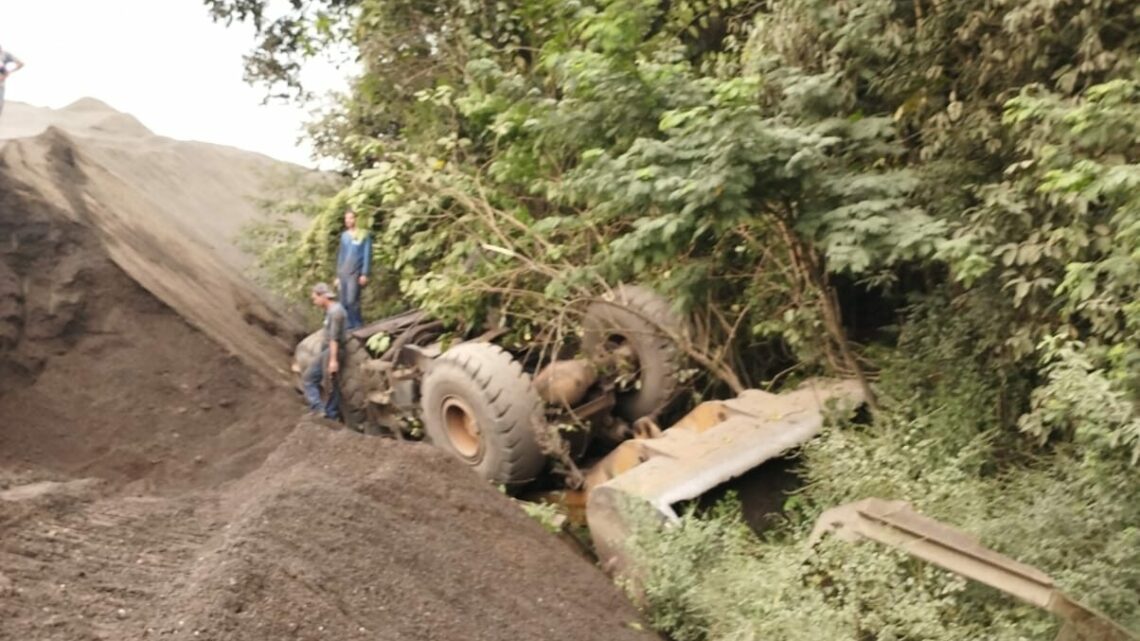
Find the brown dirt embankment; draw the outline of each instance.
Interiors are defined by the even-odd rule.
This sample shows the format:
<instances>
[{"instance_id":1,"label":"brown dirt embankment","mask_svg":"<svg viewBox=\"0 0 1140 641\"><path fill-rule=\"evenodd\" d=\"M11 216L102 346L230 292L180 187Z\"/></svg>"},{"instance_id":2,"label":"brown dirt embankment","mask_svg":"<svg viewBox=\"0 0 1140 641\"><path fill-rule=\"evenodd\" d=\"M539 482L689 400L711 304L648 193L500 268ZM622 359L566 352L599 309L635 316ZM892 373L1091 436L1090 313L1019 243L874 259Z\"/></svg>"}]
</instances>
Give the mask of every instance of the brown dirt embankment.
<instances>
[{"instance_id":1,"label":"brown dirt embankment","mask_svg":"<svg viewBox=\"0 0 1140 641\"><path fill-rule=\"evenodd\" d=\"M604 575L545 532L498 492L431 447L364 437L319 423L297 423L301 407L294 393L280 383L288 339L277 325L244 321L233 300L261 300L249 285L210 264L217 256L196 241L187 246L133 197L116 202L110 172L87 140L57 130L0 148L0 640L76 641L172 638L246 641L292 639L614 640L654 638L638 629L638 615ZM269 306L255 312L264 319L277 319Z\"/></svg>"}]
</instances>

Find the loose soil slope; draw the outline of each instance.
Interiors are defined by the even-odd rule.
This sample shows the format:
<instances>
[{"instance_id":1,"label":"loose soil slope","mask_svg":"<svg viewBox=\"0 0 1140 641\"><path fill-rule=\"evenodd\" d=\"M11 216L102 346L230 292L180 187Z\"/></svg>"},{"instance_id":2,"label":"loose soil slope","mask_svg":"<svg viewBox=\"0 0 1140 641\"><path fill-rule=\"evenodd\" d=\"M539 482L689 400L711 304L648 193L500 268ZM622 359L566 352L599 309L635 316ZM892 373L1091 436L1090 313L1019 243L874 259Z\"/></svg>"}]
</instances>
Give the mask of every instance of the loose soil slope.
<instances>
[{"instance_id":1,"label":"loose soil slope","mask_svg":"<svg viewBox=\"0 0 1140 641\"><path fill-rule=\"evenodd\" d=\"M245 639L441 639L502 641L548 639L592 641L653 638L635 630L639 617L605 576L544 530L496 490L430 446L397 442L302 426L255 472L228 496L241 502L225 532L213 538L185 577L150 620L151 630L188 638Z\"/></svg>"},{"instance_id":2,"label":"loose soil slope","mask_svg":"<svg viewBox=\"0 0 1140 641\"><path fill-rule=\"evenodd\" d=\"M12 190L31 194L69 221L83 224L111 260L142 286L229 351L266 376L284 382L288 374L279 355L289 352L295 337L303 331L296 320L283 313L241 274L248 262L234 243L241 226L258 215L258 200L271 196L274 185L289 179L296 182L319 177L260 155L219 146L172 140L152 134L136 120L92 99L85 99L57 112L17 104L8 105L0 122L0 167ZM13 234L12 247L21 245L23 232ZM4 140L24 133L34 136Z\"/></svg>"},{"instance_id":3,"label":"loose soil slope","mask_svg":"<svg viewBox=\"0 0 1140 641\"><path fill-rule=\"evenodd\" d=\"M163 197L142 197L134 185L147 173L128 154L106 160L123 138L88 136L51 128L33 138L2 143L0 165L0 640L167 639L632 639L652 636L630 627L638 615L603 575L537 526L504 497L431 447L362 437L321 422L296 424L300 406L294 393L280 383L289 321L265 302L253 323L227 304L263 300L208 242L180 232L179 209L157 214L149 206ZM182 186L190 192L212 190L213 182L191 173ZM218 283L230 287L221 299L212 298Z\"/></svg>"}]
</instances>

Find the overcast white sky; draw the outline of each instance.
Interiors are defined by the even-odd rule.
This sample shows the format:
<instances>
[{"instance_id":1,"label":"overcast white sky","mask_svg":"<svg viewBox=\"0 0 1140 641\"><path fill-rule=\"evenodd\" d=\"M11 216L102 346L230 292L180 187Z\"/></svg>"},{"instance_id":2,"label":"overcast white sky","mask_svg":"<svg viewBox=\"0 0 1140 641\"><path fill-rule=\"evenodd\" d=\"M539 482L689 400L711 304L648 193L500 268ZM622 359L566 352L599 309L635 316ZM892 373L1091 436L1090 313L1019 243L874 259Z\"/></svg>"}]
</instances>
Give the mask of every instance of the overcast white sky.
<instances>
[{"instance_id":1,"label":"overcast white sky","mask_svg":"<svg viewBox=\"0 0 1140 641\"><path fill-rule=\"evenodd\" d=\"M242 56L254 45L252 29L240 24L228 28L212 22L202 0L0 0L0 45L28 65L7 81L7 99L58 109L82 97L93 97L136 117L156 133L173 138L213 142L264 153L270 156L312 167L308 145L296 143L309 114L298 106L261 106L264 90L244 84ZM345 74L326 63L307 70L306 83L323 90L343 88Z\"/></svg>"}]
</instances>

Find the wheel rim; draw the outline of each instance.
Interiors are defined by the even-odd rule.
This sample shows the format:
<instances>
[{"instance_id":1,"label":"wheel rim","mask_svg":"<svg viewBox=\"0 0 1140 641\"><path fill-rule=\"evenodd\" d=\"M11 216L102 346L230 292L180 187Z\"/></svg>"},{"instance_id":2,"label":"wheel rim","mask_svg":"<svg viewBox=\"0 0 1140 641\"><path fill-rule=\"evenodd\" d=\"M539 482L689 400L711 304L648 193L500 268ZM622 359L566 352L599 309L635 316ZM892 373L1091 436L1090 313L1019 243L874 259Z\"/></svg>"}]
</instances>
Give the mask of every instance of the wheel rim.
<instances>
[{"instance_id":1,"label":"wheel rim","mask_svg":"<svg viewBox=\"0 0 1140 641\"><path fill-rule=\"evenodd\" d=\"M445 399L442 406L443 419L449 441L458 454L465 459L473 461L478 460L482 451L482 442L481 433L474 413L470 406L460 398L452 396Z\"/></svg>"},{"instance_id":2,"label":"wheel rim","mask_svg":"<svg viewBox=\"0 0 1140 641\"><path fill-rule=\"evenodd\" d=\"M633 342L628 336L615 332L611 332L597 345L596 352L599 356L613 358L613 365L632 385L620 386L625 388L618 391L624 393L635 391L636 383L643 379L644 373L640 365L640 360Z\"/></svg>"}]
</instances>

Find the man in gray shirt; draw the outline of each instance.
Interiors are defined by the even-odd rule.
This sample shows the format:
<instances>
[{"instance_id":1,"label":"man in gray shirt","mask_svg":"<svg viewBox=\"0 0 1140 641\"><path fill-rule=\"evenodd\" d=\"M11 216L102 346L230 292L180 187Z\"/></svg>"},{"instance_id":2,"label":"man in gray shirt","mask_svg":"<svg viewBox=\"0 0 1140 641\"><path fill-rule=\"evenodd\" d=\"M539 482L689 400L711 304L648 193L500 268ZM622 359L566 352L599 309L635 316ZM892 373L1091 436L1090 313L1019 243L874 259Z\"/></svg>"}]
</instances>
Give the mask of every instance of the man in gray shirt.
<instances>
[{"instance_id":1,"label":"man in gray shirt","mask_svg":"<svg viewBox=\"0 0 1140 641\"><path fill-rule=\"evenodd\" d=\"M2 113L4 105L5 82L8 76L21 69L24 65L21 61L11 54L0 47L0 113Z\"/></svg>"},{"instance_id":2,"label":"man in gray shirt","mask_svg":"<svg viewBox=\"0 0 1140 641\"><path fill-rule=\"evenodd\" d=\"M317 283L311 291L311 299L314 304L325 311L321 347L319 355L303 374L302 387L311 412L334 420L338 418L340 398L339 383L337 376L342 358L346 337L346 324L347 316L344 307L335 300L336 294L326 283ZM322 383L326 377L330 380L328 400L322 402L321 391Z\"/></svg>"}]
</instances>

